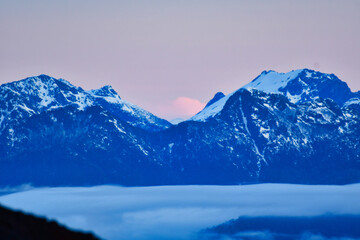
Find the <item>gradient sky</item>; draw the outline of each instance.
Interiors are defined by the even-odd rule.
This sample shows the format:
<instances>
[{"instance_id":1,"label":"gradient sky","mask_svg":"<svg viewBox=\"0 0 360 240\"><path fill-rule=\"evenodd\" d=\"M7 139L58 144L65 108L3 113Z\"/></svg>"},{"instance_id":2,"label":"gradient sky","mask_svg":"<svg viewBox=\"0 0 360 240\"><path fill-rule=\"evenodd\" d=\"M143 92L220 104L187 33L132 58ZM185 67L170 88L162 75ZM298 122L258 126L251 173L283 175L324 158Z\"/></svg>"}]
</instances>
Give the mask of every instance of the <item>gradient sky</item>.
<instances>
[{"instance_id":1,"label":"gradient sky","mask_svg":"<svg viewBox=\"0 0 360 240\"><path fill-rule=\"evenodd\" d=\"M112 85L122 98L140 106L164 118L188 117L199 111L210 98L218 91L229 93L241 87L253 79L264 70L271 69L282 72L303 68L309 68L329 73L334 73L341 79L347 82L353 91L360 90L360 0L354 0L251 0L247 1L235 0L198 0L194 1L182 0L175 1L169 0L124 1L116 0L64 0L58 1L36 0L0 0L0 84L43 73L59 78L63 78L78 86L88 89L98 88L104 85Z\"/></svg>"}]
</instances>

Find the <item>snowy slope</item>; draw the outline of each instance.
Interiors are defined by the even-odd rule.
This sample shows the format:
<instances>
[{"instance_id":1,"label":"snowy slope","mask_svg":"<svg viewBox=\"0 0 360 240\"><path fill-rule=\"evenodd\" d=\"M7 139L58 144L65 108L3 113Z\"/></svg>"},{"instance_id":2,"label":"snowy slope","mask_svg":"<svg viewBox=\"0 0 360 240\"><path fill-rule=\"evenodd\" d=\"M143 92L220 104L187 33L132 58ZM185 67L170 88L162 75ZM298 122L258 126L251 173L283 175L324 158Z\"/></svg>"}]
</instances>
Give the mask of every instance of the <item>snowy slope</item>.
<instances>
[{"instance_id":1,"label":"snowy slope","mask_svg":"<svg viewBox=\"0 0 360 240\"><path fill-rule=\"evenodd\" d=\"M120 184L128 186L174 184L231 184L265 182L276 182L318 184L346 184L360 181L360 150L358 146L360 133L360 106L357 93L352 93L344 82L331 75L303 70L293 80L286 78L279 82L279 93L268 93L259 90L242 88L226 97L218 93L214 101L195 117L204 122L186 121L168 128L154 132L159 122L155 120L155 126L140 109L122 100L109 85L97 90L85 91L66 82L42 76L38 83L32 82L25 87L26 81L3 85L0 89L1 93L0 110L8 110L7 115L3 114L2 122L6 127L0 133L0 185L4 186L28 183L39 186L77 186L107 184ZM296 104L290 101L285 92L295 96L301 94L301 98ZM264 85L268 73L259 78ZM152 131L143 131L150 126Z\"/></svg>"},{"instance_id":2,"label":"snowy slope","mask_svg":"<svg viewBox=\"0 0 360 240\"><path fill-rule=\"evenodd\" d=\"M95 105L100 105L111 112L113 114L126 122L132 126L141 128L147 130L155 130L155 131L164 129L172 125L168 121L159 118L147 111L137 106L122 99L111 86L106 86L99 89L87 91L90 97L93 101Z\"/></svg>"},{"instance_id":3,"label":"snowy slope","mask_svg":"<svg viewBox=\"0 0 360 240\"><path fill-rule=\"evenodd\" d=\"M18 118L28 117L46 111L71 105L76 106L79 110L83 110L91 106L100 106L109 111L113 114L122 119L131 125L148 130L156 130L163 129L171 125L170 123L165 120L159 118L139 107L121 99L111 86L106 86L102 88L95 90L86 91L79 87L74 86L65 80L52 78L46 75L39 75L39 76L27 78L23 80L5 84L0 86L0 132L8 122L17 121Z\"/></svg>"},{"instance_id":4,"label":"snowy slope","mask_svg":"<svg viewBox=\"0 0 360 240\"><path fill-rule=\"evenodd\" d=\"M279 89L285 87L289 81L295 78L303 70L296 70L288 73L278 73L274 71L264 71L256 78L251 82L243 87L249 90L251 89L255 89L271 93L279 93ZM212 103L211 104L212 100L208 103L207 107L193 117L188 120L196 121L204 121L218 114L223 108L226 102L236 91L227 95Z\"/></svg>"},{"instance_id":5,"label":"snowy slope","mask_svg":"<svg viewBox=\"0 0 360 240\"><path fill-rule=\"evenodd\" d=\"M204 121L216 115L222 110L224 106L227 101L234 93L232 93L223 97L211 104L206 107L201 111L197 114L189 119L189 120L194 121Z\"/></svg>"},{"instance_id":6,"label":"snowy slope","mask_svg":"<svg viewBox=\"0 0 360 240\"><path fill-rule=\"evenodd\" d=\"M288 73L280 73L273 71L268 71L264 72L250 83L244 86L243 88L250 89L255 89L270 93L280 93L286 96L293 103L299 104L315 100L317 98L329 98L342 105L348 100L359 95L359 93L353 93L345 82L341 81L338 77L333 74L324 73L308 69L301 69L299 70L295 70Z\"/></svg>"},{"instance_id":7,"label":"snowy slope","mask_svg":"<svg viewBox=\"0 0 360 240\"><path fill-rule=\"evenodd\" d=\"M299 69L301 70L294 70L290 72L286 73L279 73L271 70L262 72L260 75L251 82L243 87L244 88L249 90L250 89L255 89L263 91L270 93L280 93L279 89L284 88L289 82L290 81L296 78L303 69Z\"/></svg>"},{"instance_id":8,"label":"snowy slope","mask_svg":"<svg viewBox=\"0 0 360 240\"><path fill-rule=\"evenodd\" d=\"M349 88L346 83L337 78L334 74L323 73L308 69L300 69L285 73L280 73L272 70L263 72L250 83L242 87L243 88L249 90L255 89L269 93L277 93L285 95L292 103L299 104L312 101L318 98L329 98L342 105L350 99L360 96L359 92L353 93ZM193 117L188 120L197 121L204 121L217 115L223 108L228 99L236 92L231 93L215 102L211 103L213 100L209 102L207 107Z\"/></svg>"},{"instance_id":9,"label":"snowy slope","mask_svg":"<svg viewBox=\"0 0 360 240\"><path fill-rule=\"evenodd\" d=\"M351 105L360 105L360 98L352 98L350 99L346 102L344 103L344 107L347 107Z\"/></svg>"}]
</instances>

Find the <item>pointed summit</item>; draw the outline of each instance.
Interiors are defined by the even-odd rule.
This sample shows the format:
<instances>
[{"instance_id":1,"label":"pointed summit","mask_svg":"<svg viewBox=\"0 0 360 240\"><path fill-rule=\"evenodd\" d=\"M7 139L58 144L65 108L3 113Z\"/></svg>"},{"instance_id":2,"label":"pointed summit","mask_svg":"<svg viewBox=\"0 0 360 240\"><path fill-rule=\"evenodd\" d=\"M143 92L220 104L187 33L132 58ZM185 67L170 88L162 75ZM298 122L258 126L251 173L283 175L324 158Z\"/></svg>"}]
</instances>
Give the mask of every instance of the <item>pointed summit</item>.
<instances>
[{"instance_id":1,"label":"pointed summit","mask_svg":"<svg viewBox=\"0 0 360 240\"><path fill-rule=\"evenodd\" d=\"M280 73L273 71L264 71L256 78L251 82L243 87L247 89L255 89L270 93L281 93L288 97L291 102L296 103L302 103L311 101L317 98L329 98L341 105L351 98L355 97L358 95L352 92L346 83L342 81L336 76L333 74L324 73L308 69L300 69L285 73Z\"/></svg>"},{"instance_id":2,"label":"pointed summit","mask_svg":"<svg viewBox=\"0 0 360 240\"><path fill-rule=\"evenodd\" d=\"M80 87L75 86L63 79L57 79L47 75L43 74L42 75L31 77L18 81L4 84L0 86L0 101L7 104L0 104L0 131L8 123L24 117L30 117L35 114L39 114L47 111L68 106L75 106L78 110L82 111L92 106L100 106L122 120L133 126L148 130L160 130L166 128L172 124L131 103L122 100L115 90L109 85L103 87L95 90L86 91Z\"/></svg>"},{"instance_id":3,"label":"pointed summit","mask_svg":"<svg viewBox=\"0 0 360 240\"><path fill-rule=\"evenodd\" d=\"M111 87L113 86L107 85L99 89L96 89L88 91L91 94L99 96L111 96L118 95L116 91Z\"/></svg>"},{"instance_id":4,"label":"pointed summit","mask_svg":"<svg viewBox=\"0 0 360 240\"><path fill-rule=\"evenodd\" d=\"M285 87L289 81L290 81L296 78L303 70L304 69L299 69L301 70L294 70L290 72L286 73L279 73L272 70L268 71L264 71L257 77L251 82L243 87L243 88L250 89L255 89L267 92L278 93L280 88Z\"/></svg>"},{"instance_id":5,"label":"pointed summit","mask_svg":"<svg viewBox=\"0 0 360 240\"><path fill-rule=\"evenodd\" d=\"M43 80L48 80L55 79L45 74L41 74L36 77L39 78Z\"/></svg>"},{"instance_id":6,"label":"pointed summit","mask_svg":"<svg viewBox=\"0 0 360 240\"><path fill-rule=\"evenodd\" d=\"M318 98L331 99L341 106L351 98L360 98L360 92L352 92L346 83L341 80L333 74L324 73L305 68L291 71L287 73L280 73L272 70L264 71L261 74L248 84L243 87L243 89L251 90L253 89L262 91L268 93L276 93L285 95L292 103L299 104L312 101ZM191 118L189 120L198 121L204 121L217 115L223 108L228 99L237 91L224 96L216 94L213 99L209 102L203 110Z\"/></svg>"},{"instance_id":7,"label":"pointed summit","mask_svg":"<svg viewBox=\"0 0 360 240\"><path fill-rule=\"evenodd\" d=\"M217 92L214 96L207 104L205 107L206 108L219 100L224 97L225 97L225 94L221 92Z\"/></svg>"}]
</instances>

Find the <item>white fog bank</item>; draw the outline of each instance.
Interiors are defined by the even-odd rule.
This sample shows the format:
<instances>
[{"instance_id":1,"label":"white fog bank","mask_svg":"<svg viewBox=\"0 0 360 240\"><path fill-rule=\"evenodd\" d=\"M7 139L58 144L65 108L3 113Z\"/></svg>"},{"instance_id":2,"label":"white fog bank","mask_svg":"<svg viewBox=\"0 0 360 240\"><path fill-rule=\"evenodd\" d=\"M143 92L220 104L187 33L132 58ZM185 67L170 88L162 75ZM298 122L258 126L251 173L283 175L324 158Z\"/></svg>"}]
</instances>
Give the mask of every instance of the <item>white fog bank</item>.
<instances>
[{"instance_id":1,"label":"white fog bank","mask_svg":"<svg viewBox=\"0 0 360 240\"><path fill-rule=\"evenodd\" d=\"M216 225L240 216L314 216L328 213L339 214L360 214L360 184L341 186L316 186L281 184L261 184L257 185L233 186L171 186L149 187L134 187L130 188L114 186L80 187L41 188L0 196L0 204L14 209L18 209L53 219L74 229L89 230L95 233L99 237L112 240L129 239L189 239L194 238L199 230Z\"/></svg>"}]
</instances>

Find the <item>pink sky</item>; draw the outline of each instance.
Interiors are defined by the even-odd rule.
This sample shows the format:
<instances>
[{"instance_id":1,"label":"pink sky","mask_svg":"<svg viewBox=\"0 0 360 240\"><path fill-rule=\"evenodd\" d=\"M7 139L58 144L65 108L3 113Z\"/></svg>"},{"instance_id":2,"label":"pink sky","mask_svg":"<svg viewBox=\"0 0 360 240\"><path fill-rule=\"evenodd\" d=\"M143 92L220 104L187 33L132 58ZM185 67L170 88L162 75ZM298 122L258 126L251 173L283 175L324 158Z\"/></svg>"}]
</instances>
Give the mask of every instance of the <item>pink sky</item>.
<instances>
[{"instance_id":1,"label":"pink sky","mask_svg":"<svg viewBox=\"0 0 360 240\"><path fill-rule=\"evenodd\" d=\"M45 74L65 79L85 89L99 88L104 85L112 85L121 97L167 119L179 117L188 117L199 111L210 98L218 91L229 93L249 82L264 70L271 69L284 72L305 67L335 74L350 85L353 91L360 90L360 13L360 0L300 0L296 1L280 0L250 0L246 1L230 0L169 1L165 0L150 1L78 0L49 1L41 0L28 1L22 0L17 1L1 0L0 8L0 83L10 82L34 75Z\"/></svg>"},{"instance_id":2,"label":"pink sky","mask_svg":"<svg viewBox=\"0 0 360 240\"><path fill-rule=\"evenodd\" d=\"M186 97L177 97L177 98L169 103L166 103L157 105L154 109L155 112L164 113L165 113L170 116L174 116L170 119L177 118L187 118L196 114L200 111L205 107L206 103L200 102L199 100Z\"/></svg>"}]
</instances>

